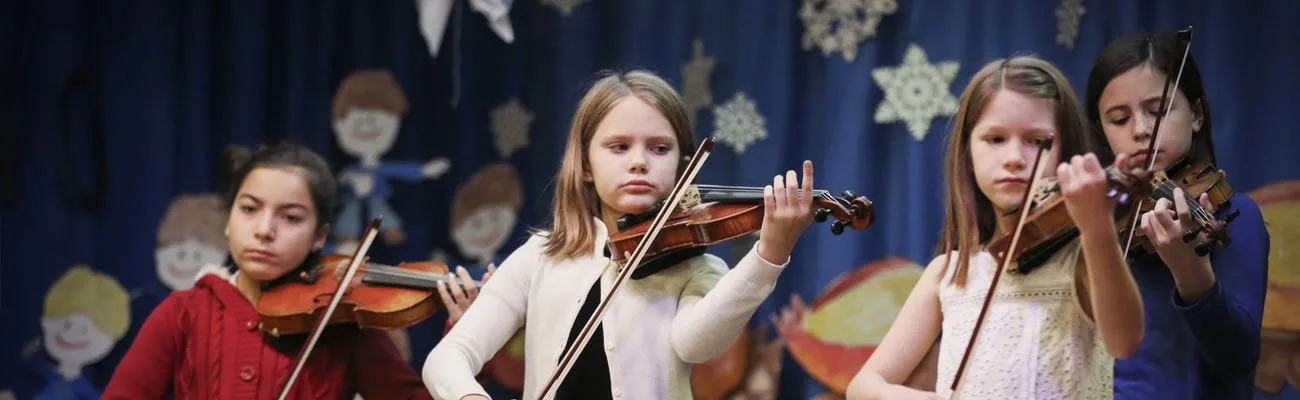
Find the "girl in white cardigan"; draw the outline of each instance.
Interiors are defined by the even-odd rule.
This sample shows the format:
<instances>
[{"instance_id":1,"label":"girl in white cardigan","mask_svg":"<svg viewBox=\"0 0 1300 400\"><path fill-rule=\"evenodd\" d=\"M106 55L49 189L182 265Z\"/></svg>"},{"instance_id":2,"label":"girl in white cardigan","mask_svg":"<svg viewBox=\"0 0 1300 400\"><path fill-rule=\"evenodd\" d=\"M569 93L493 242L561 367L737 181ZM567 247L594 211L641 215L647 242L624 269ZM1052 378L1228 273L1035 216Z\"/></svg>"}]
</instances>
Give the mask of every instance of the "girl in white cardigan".
<instances>
[{"instance_id":1,"label":"girl in white cardigan","mask_svg":"<svg viewBox=\"0 0 1300 400\"><path fill-rule=\"evenodd\" d=\"M552 226L549 232L538 232L503 261L467 312L429 354L423 368L423 380L437 399L487 399L487 394L473 376L526 322L524 399L535 399L556 369L560 359L617 277L618 265L609 260L606 243L621 216L645 212L670 191L696 147L685 106L673 87L649 72L610 73L594 83L578 106L557 180ZM709 254L697 256L644 278L627 280L607 307L602 321L564 379L549 391L547 398L691 399L690 364L708 361L735 340L758 306L771 292L800 234L812 219L813 163L804 161L802 187L794 170L775 177L771 186L764 187L765 213L759 241L730 273L725 262Z\"/></svg>"}]
</instances>

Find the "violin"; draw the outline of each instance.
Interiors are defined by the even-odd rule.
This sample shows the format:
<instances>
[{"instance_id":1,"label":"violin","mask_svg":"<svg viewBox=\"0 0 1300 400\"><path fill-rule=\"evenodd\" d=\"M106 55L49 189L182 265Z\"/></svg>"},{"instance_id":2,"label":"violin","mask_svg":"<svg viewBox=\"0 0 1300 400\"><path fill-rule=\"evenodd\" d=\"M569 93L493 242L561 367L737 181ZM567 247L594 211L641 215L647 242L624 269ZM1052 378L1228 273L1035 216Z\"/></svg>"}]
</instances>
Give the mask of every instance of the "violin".
<instances>
[{"instance_id":1,"label":"violin","mask_svg":"<svg viewBox=\"0 0 1300 400\"><path fill-rule=\"evenodd\" d=\"M703 253L707 246L724 242L761 229L764 215L763 187L696 185L688 188L682 206L673 211L666 223L647 251L646 259L631 278L639 279ZM847 226L857 230L867 229L874 221L874 204L867 198L846 190L838 199L825 190L813 190L816 222L825 222L829 216L835 216L830 231L838 237ZM618 220L619 231L611 235L607 244L612 260L621 263L626 261L625 255L633 251L648 231L650 218L663 205L662 200L647 213L625 216Z\"/></svg>"},{"instance_id":2,"label":"violin","mask_svg":"<svg viewBox=\"0 0 1300 400\"><path fill-rule=\"evenodd\" d=\"M751 188L730 188L718 186L690 186L710 154L714 143L713 138L706 138L689 160L688 164L665 200L660 201L653 211L654 217L645 222L641 220L644 215L628 217L620 225L621 230L611 235L609 247L612 259L621 260L617 276L591 316L561 358L557 368L539 392L538 399L545 399L548 393L566 376L580 352L586 347L608 304L625 282L638 271L655 263L642 261L649 257L660 260L676 257L689 252L702 252L707 245L719 243L762 228L762 191ZM840 233L846 227L865 228L871 224L873 214L871 201L848 193L841 199L835 199L823 193L813 193L820 208L816 213L818 220L823 221L830 215L836 215ZM694 204L696 194L709 205ZM688 192L692 193L692 202L682 203ZM623 252L632 242L636 244L629 252ZM668 263L656 262L662 267Z\"/></svg>"},{"instance_id":3,"label":"violin","mask_svg":"<svg viewBox=\"0 0 1300 400\"><path fill-rule=\"evenodd\" d=\"M448 282L450 270L446 264L434 261L405 262L392 266L364 261L340 303L340 308L332 315L326 324L356 323L360 328L401 329L417 324L445 307L436 291L439 282ZM309 332L317 321L317 314L328 302L352 258L344 255L322 255L320 263L285 277L271 284L263 292L256 307L261 316L260 329L274 337ZM477 281L468 284L479 285Z\"/></svg>"},{"instance_id":4,"label":"violin","mask_svg":"<svg viewBox=\"0 0 1300 400\"><path fill-rule=\"evenodd\" d=\"M1068 213L1063 196L1059 196L1059 184L1053 179L1043 184L1039 190L1028 190L1021 205L1038 204L1026 215L1022 215L1016 223L1017 213L1023 206L1014 209L1006 215L1000 217L1006 226L1023 225L1023 231L1013 250L1012 245L1013 235L1009 232L994 238L986 247L988 251L1000 265L1012 254L1016 255L1006 268L1008 272L1022 274L1031 272L1051 257L1058 250L1080 235L1077 226ZM1112 217L1118 222L1125 221L1132 214L1127 206L1132 199L1147 195L1145 183L1150 175L1139 169L1131 168L1127 172L1115 166L1105 168L1109 185L1106 197L1117 200L1116 215ZM1049 149L1053 139L1049 138L1043 147Z\"/></svg>"},{"instance_id":5,"label":"violin","mask_svg":"<svg viewBox=\"0 0 1300 400\"><path fill-rule=\"evenodd\" d=\"M326 255L316 265L269 283L255 306L262 318L259 329L273 336L311 332L299 353L294 369L282 388L278 398L285 400L326 326L354 322L363 328L399 329L418 323L444 307L439 296L435 295L438 282L447 280L449 268L442 262L417 262L388 266L368 262L365 255L378 234L382 216L371 219L362 237L362 241L352 256Z\"/></svg>"},{"instance_id":6,"label":"violin","mask_svg":"<svg viewBox=\"0 0 1300 400\"><path fill-rule=\"evenodd\" d=\"M1233 209L1221 220L1204 208L1197 199L1204 193L1208 193L1208 201L1216 210L1226 203L1235 194L1226 178L1226 172L1218 169L1209 158L1209 152L1199 159L1185 159L1169 167L1167 171L1155 171L1150 182L1153 196L1150 202L1139 201L1137 208L1120 234L1128 237L1124 245L1126 258L1129 251L1136 249L1141 253L1155 254L1155 250L1149 239L1140 233L1138 225L1140 216L1153 209L1155 201L1162 198L1174 201L1174 188L1182 188L1185 193L1185 201L1194 224L1181 238L1186 242L1190 242L1205 234L1194 250L1198 256L1205 256L1212 247L1231 244L1226 232L1226 225L1234 220L1241 211ZM1160 103L1165 108L1157 116L1147 151L1151 155L1157 154L1159 143L1158 137L1163 117L1171 110L1174 101L1170 98L1171 78L1167 76ZM1172 81L1172 89L1176 91L1189 53L1192 36L1192 26L1176 33L1175 44L1184 46L1184 52L1180 59L1177 78ZM1154 169L1155 157L1150 155L1147 170Z\"/></svg>"}]
</instances>

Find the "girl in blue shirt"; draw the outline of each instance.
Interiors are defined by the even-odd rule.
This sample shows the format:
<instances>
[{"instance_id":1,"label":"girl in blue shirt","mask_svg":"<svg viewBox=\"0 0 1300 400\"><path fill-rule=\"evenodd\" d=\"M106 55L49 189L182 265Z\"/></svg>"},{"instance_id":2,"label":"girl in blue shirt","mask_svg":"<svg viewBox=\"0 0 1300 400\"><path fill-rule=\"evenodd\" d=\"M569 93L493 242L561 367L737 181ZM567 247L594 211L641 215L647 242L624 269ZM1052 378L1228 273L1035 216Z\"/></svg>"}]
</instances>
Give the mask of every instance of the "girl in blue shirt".
<instances>
[{"instance_id":1,"label":"girl in blue shirt","mask_svg":"<svg viewBox=\"0 0 1300 400\"><path fill-rule=\"evenodd\" d=\"M1172 196L1179 201L1159 200L1152 211L1141 216L1139 231L1151 240L1157 254L1145 254L1139 249L1130 250L1128 261L1143 298L1147 331L1135 355L1115 362L1115 399L1251 399L1253 391L1253 373L1259 356L1261 323L1267 282L1267 265L1270 240L1257 203L1239 191L1216 210L1210 207L1206 195L1198 200L1221 219L1234 210L1240 214L1226 228L1232 244L1214 248L1204 257L1194 253L1198 240L1184 242L1181 237L1192 225L1181 189ZM1167 76L1176 76L1183 48L1175 44L1174 35L1139 34L1122 37L1106 47L1091 69L1086 89L1086 112L1095 125L1094 138L1109 143L1109 148L1097 152L1105 166L1119 153L1132 154L1145 165L1152 155L1146 154L1157 116L1165 110L1160 100ZM1215 161L1209 105L1198 66L1189 53L1180 82L1170 94L1173 105L1161 122L1155 168L1173 175L1193 161Z\"/></svg>"}]
</instances>

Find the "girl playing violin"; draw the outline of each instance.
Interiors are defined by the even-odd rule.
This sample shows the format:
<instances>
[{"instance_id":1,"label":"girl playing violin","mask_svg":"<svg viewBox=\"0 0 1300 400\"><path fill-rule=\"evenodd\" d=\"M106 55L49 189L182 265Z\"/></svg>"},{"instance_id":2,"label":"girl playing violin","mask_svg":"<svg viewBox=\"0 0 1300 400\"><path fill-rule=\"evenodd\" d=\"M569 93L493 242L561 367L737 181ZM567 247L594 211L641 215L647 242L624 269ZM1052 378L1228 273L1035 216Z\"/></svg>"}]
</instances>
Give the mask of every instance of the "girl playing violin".
<instances>
[{"instance_id":1,"label":"girl playing violin","mask_svg":"<svg viewBox=\"0 0 1300 400\"><path fill-rule=\"evenodd\" d=\"M1128 261L1143 298L1148 332L1134 356L1115 365L1115 397L1125 399L1174 398L1183 399L1252 399L1253 371L1259 357L1270 239L1257 204L1243 193L1236 193L1216 211L1205 194L1199 197L1200 205L1222 220L1230 207L1240 212L1226 229L1231 245L1211 249L1207 256L1198 256L1193 249L1199 241L1185 242L1182 237L1193 222L1183 189L1176 189L1173 202L1163 197L1155 202L1153 210L1141 216L1139 231L1149 238L1157 254L1131 254ZM1145 167L1154 155L1154 170L1164 170L1171 176L1194 163L1215 162L1209 106L1198 66L1189 53L1178 85L1170 89L1171 106L1159 127L1157 154L1147 154L1157 116L1164 111L1161 99L1167 77L1176 76L1183 50L1172 35L1151 35L1138 33L1117 40L1104 49L1092 68L1086 89L1087 112L1096 129L1092 130L1095 138L1110 143L1097 153L1103 161L1117 154L1135 154Z\"/></svg>"},{"instance_id":2,"label":"girl playing violin","mask_svg":"<svg viewBox=\"0 0 1300 400\"><path fill-rule=\"evenodd\" d=\"M483 399L488 395L472 376L526 321L524 398L534 399L609 288L620 268L605 251L610 234L617 231L617 220L624 215L645 213L670 191L696 146L683 101L670 85L652 73L635 71L606 74L596 82L580 102L571 128L556 187L552 226L548 232L537 232L502 262L490 282L482 287L475 303L429 354L423 369L424 382L441 399ZM772 291L800 234L812 221L813 165L804 161L802 186L794 171L775 177L771 186L764 187L765 209L759 242L729 271L725 262L709 254L698 256L639 280L628 280L608 305L605 315L563 380L547 394L557 399L582 398L691 399L690 366L713 358L736 339L756 309Z\"/></svg>"},{"instance_id":3,"label":"girl playing violin","mask_svg":"<svg viewBox=\"0 0 1300 400\"><path fill-rule=\"evenodd\" d=\"M1106 197L1107 179L1102 166L1091 153L1084 114L1067 79L1054 66L1038 58L1026 56L993 61L976 73L962 94L946 154L947 206L940 255L930 262L886 336L849 385L847 398L927 399L952 398L951 387L997 267L994 257L984 248L991 239L1016 229L1014 219L999 218L1021 205L1044 141L1052 136L1050 151L1042 156L1043 175L1055 175L1070 218L1076 223L1080 234L1029 274L1003 273L956 392L961 398L1002 399L1022 398L1093 399L1110 397L1113 359L1131 355L1142 337L1141 299L1122 259L1112 214L1116 203ZM937 393L923 392L900 385L931 348L941 330Z\"/></svg>"},{"instance_id":4,"label":"girl playing violin","mask_svg":"<svg viewBox=\"0 0 1300 400\"><path fill-rule=\"evenodd\" d=\"M227 152L233 177L226 196L230 209L225 232L237 271L227 279L213 273L200 277L192 289L171 293L147 318L103 394L104 399L160 399L170 394L177 399L206 398L239 399L274 398L290 374L301 339L288 336L272 340L258 329L259 314L254 307L262 291L262 285L315 260L325 242L331 217L334 213L337 185L325 161L306 148L282 143L250 153L241 149ZM290 393L291 398L351 398L356 393L368 398L431 399L414 370L402 360L392 340L381 330L359 330L354 324L328 327Z\"/></svg>"}]
</instances>

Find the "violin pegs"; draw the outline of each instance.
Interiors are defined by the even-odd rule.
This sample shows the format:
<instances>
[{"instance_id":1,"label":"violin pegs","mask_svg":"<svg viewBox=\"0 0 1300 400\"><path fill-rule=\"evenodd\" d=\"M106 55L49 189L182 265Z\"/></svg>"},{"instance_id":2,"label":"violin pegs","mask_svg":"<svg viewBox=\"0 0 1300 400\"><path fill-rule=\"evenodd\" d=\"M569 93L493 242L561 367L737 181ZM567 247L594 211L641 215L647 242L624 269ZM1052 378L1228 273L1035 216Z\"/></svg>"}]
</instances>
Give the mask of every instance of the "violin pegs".
<instances>
[{"instance_id":1,"label":"violin pegs","mask_svg":"<svg viewBox=\"0 0 1300 400\"><path fill-rule=\"evenodd\" d=\"M837 236L842 234L845 228L846 224L842 221L836 221L832 223L831 230L832 234Z\"/></svg>"},{"instance_id":2,"label":"violin pegs","mask_svg":"<svg viewBox=\"0 0 1300 400\"><path fill-rule=\"evenodd\" d=\"M1202 228L1198 226L1193 228L1187 232L1183 236L1183 240L1185 243L1189 243L1193 240L1199 235L1202 230Z\"/></svg>"},{"instance_id":3,"label":"violin pegs","mask_svg":"<svg viewBox=\"0 0 1300 400\"><path fill-rule=\"evenodd\" d=\"M1225 222L1231 222L1240 215L1240 210L1238 209L1234 209L1225 217Z\"/></svg>"},{"instance_id":4,"label":"violin pegs","mask_svg":"<svg viewBox=\"0 0 1300 400\"><path fill-rule=\"evenodd\" d=\"M818 223L824 222L827 218L831 211L829 208L820 208L815 211L814 218Z\"/></svg>"},{"instance_id":5,"label":"violin pegs","mask_svg":"<svg viewBox=\"0 0 1300 400\"><path fill-rule=\"evenodd\" d=\"M1198 244L1195 248L1195 253L1199 256L1203 257L1209 253L1209 243L1203 242Z\"/></svg>"},{"instance_id":6,"label":"violin pegs","mask_svg":"<svg viewBox=\"0 0 1300 400\"><path fill-rule=\"evenodd\" d=\"M852 199L857 196L851 191L847 190L846 190L842 193L842 197L846 199Z\"/></svg>"}]
</instances>

